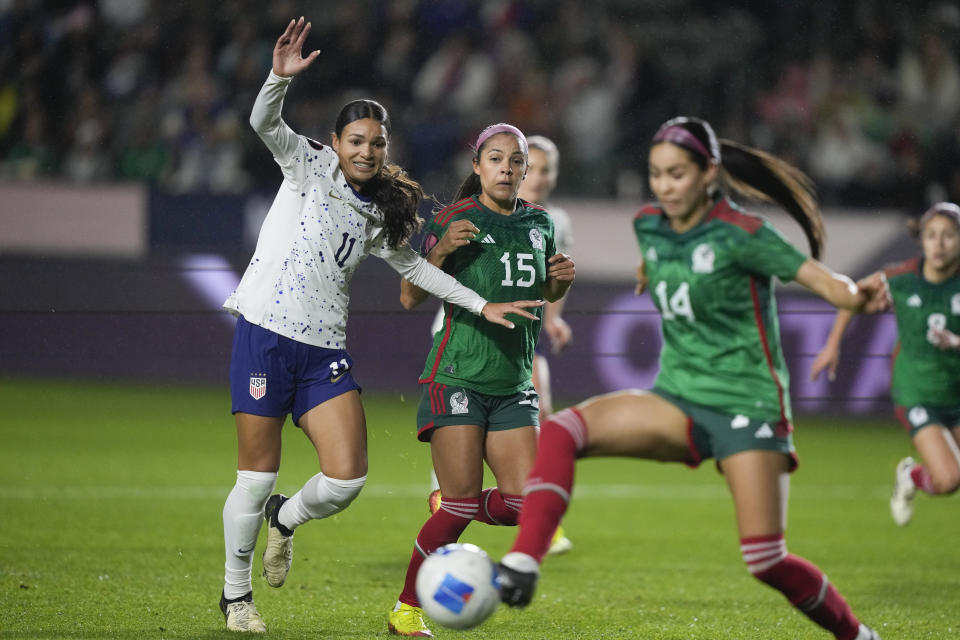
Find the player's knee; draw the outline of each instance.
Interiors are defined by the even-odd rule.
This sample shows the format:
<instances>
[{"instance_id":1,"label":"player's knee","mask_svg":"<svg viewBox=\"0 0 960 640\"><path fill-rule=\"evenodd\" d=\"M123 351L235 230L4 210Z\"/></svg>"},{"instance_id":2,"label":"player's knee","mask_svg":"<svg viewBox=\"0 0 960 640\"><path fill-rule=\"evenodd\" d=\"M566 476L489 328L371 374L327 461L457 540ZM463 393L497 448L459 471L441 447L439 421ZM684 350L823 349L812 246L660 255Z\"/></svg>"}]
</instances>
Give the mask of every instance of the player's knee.
<instances>
[{"instance_id":1,"label":"player's knee","mask_svg":"<svg viewBox=\"0 0 960 640\"><path fill-rule=\"evenodd\" d=\"M358 496L366 482L366 475L357 478L344 480L323 476L327 491L331 497L330 502L341 510L345 509Z\"/></svg>"},{"instance_id":2,"label":"player's knee","mask_svg":"<svg viewBox=\"0 0 960 640\"><path fill-rule=\"evenodd\" d=\"M960 487L960 467L949 471L933 474L931 474L931 481L937 494L942 494L947 495L955 493Z\"/></svg>"}]
</instances>

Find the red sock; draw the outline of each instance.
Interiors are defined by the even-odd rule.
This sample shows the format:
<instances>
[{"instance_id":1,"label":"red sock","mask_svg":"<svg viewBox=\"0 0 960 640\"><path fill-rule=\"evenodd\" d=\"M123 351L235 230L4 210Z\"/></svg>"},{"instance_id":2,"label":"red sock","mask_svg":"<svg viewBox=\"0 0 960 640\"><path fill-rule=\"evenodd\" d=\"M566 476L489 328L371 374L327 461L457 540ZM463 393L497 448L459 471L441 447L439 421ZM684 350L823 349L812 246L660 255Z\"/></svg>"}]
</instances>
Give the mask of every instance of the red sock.
<instances>
[{"instance_id":1,"label":"red sock","mask_svg":"<svg viewBox=\"0 0 960 640\"><path fill-rule=\"evenodd\" d=\"M928 470L923 464L915 464L910 471L910 475L916 487L925 493L935 496L938 492L934 486L932 479Z\"/></svg>"},{"instance_id":2,"label":"red sock","mask_svg":"<svg viewBox=\"0 0 960 640\"><path fill-rule=\"evenodd\" d=\"M495 487L483 490L480 499L480 508L475 519L486 524L504 526L516 526L523 499L521 495L503 494Z\"/></svg>"},{"instance_id":3,"label":"red sock","mask_svg":"<svg viewBox=\"0 0 960 640\"><path fill-rule=\"evenodd\" d=\"M781 592L797 608L820 626L833 633L838 640L853 640L859 632L859 622L843 597L816 566L803 558L787 553L783 534L741 539L741 550L749 570L755 577Z\"/></svg>"},{"instance_id":4,"label":"red sock","mask_svg":"<svg viewBox=\"0 0 960 640\"><path fill-rule=\"evenodd\" d=\"M444 497L438 510L428 519L419 532L407 571L404 586L399 598L400 602L414 606L420 606L416 594L415 585L417 573L425 557L441 546L457 541L471 520L475 518L479 507L479 498L452 499Z\"/></svg>"},{"instance_id":5,"label":"red sock","mask_svg":"<svg viewBox=\"0 0 960 640\"><path fill-rule=\"evenodd\" d=\"M582 416L576 409L570 408L556 414L541 425L535 464L525 485L523 506L518 520L519 532L511 551L525 553L540 562L547 552L553 535L567 508L572 490L576 457L586 444L587 428Z\"/></svg>"}]
</instances>

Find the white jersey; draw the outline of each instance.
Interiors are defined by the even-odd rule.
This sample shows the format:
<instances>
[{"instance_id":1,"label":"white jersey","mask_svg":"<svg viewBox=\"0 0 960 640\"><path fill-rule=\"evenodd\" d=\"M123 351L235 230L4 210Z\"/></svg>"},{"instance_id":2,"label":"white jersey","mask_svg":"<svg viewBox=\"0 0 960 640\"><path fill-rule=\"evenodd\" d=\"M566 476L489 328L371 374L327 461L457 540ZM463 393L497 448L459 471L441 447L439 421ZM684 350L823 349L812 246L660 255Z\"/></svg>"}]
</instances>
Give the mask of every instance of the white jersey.
<instances>
[{"instance_id":1,"label":"white jersey","mask_svg":"<svg viewBox=\"0 0 960 640\"><path fill-rule=\"evenodd\" d=\"M359 263L370 253L385 259L395 270L418 287L478 314L487 301L424 260L406 244L395 250L388 248L379 208L355 192L347 183L340 168L337 154L329 147L295 133L280 117L283 100L290 79L270 73L254 104L250 122L282 170L284 180L260 230L255 252L237 288L224 303L224 308L254 324L294 340L321 347L335 349L345 348L350 279Z\"/></svg>"}]
</instances>

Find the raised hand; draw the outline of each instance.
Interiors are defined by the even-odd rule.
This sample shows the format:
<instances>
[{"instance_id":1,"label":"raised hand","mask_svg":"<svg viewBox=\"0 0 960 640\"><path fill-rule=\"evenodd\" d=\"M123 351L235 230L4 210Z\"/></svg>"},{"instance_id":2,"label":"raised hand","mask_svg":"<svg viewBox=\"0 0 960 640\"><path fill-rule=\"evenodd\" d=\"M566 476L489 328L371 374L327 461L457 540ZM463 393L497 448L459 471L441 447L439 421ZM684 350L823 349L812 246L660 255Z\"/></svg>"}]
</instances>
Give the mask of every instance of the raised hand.
<instances>
[{"instance_id":1,"label":"raised hand","mask_svg":"<svg viewBox=\"0 0 960 640\"><path fill-rule=\"evenodd\" d=\"M569 255L562 253L556 253L548 259L547 277L551 279L558 280L564 282L572 282L575 278L575 263Z\"/></svg>"},{"instance_id":2,"label":"raised hand","mask_svg":"<svg viewBox=\"0 0 960 640\"><path fill-rule=\"evenodd\" d=\"M506 314L515 314L530 319L537 319L534 315L525 310L528 308L537 308L544 305L544 301L523 300L519 301L496 303L488 302L483 308L481 313L485 319L492 323L501 325L511 329L515 327L514 323L505 318Z\"/></svg>"},{"instance_id":3,"label":"raised hand","mask_svg":"<svg viewBox=\"0 0 960 640\"><path fill-rule=\"evenodd\" d=\"M468 245L471 240L475 239L480 230L469 219L459 219L450 224L450 225L437 244L430 252L437 251L439 257L445 258L455 251L459 247Z\"/></svg>"},{"instance_id":4,"label":"raised hand","mask_svg":"<svg viewBox=\"0 0 960 640\"><path fill-rule=\"evenodd\" d=\"M284 32L278 39L273 51L273 74L284 77L292 77L308 67L319 55L319 50L314 50L305 58L301 57L302 46L311 29L311 24L301 16L298 20L291 20Z\"/></svg>"}]
</instances>

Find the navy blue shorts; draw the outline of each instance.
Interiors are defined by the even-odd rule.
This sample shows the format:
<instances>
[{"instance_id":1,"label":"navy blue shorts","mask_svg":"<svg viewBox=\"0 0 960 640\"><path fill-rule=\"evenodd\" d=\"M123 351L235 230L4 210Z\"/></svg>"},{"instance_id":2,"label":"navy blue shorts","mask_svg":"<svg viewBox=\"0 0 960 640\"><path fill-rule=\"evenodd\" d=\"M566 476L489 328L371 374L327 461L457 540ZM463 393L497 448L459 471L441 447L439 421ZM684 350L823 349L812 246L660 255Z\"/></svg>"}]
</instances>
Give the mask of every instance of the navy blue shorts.
<instances>
[{"instance_id":1,"label":"navy blue shorts","mask_svg":"<svg viewBox=\"0 0 960 640\"><path fill-rule=\"evenodd\" d=\"M294 424L299 426L299 421L304 413L332 398L360 387L352 375L353 359L346 350L323 348L298 342L248 322L241 315L236 323L230 369L230 382L233 413L241 412L259 416L278 417L292 414Z\"/></svg>"}]
</instances>

